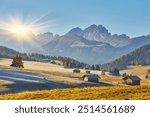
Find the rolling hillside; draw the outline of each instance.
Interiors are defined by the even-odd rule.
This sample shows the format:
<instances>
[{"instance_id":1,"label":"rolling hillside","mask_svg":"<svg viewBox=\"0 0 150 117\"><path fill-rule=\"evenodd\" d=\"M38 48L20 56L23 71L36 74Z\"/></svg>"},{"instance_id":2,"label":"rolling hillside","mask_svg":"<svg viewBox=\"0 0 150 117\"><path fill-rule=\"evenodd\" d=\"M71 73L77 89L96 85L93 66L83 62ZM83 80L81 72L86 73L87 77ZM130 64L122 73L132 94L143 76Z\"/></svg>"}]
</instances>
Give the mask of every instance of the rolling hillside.
<instances>
[{"instance_id":1,"label":"rolling hillside","mask_svg":"<svg viewBox=\"0 0 150 117\"><path fill-rule=\"evenodd\" d=\"M12 49L2 46L0 46L0 57L3 58L11 58L15 55L20 53Z\"/></svg>"},{"instance_id":2,"label":"rolling hillside","mask_svg":"<svg viewBox=\"0 0 150 117\"><path fill-rule=\"evenodd\" d=\"M146 45L142 46L144 47L139 48L128 54L121 57L122 58L116 59L117 60L111 62L107 64L102 65L102 69L111 70L115 68L117 68L121 70L124 69L126 69L128 65L150 65L150 44Z\"/></svg>"},{"instance_id":3,"label":"rolling hillside","mask_svg":"<svg viewBox=\"0 0 150 117\"><path fill-rule=\"evenodd\" d=\"M88 65L89 67L89 64L88 64L81 62L78 61L72 58L67 57L55 56L49 56L41 54L31 53L30 54L26 53L20 53L12 49L2 46L0 46L0 58L13 58L16 54L20 54L23 58L23 60L32 61L46 62L55 61L54 65L55 64L59 64L59 65L68 67L73 68L83 68L87 66Z\"/></svg>"}]
</instances>

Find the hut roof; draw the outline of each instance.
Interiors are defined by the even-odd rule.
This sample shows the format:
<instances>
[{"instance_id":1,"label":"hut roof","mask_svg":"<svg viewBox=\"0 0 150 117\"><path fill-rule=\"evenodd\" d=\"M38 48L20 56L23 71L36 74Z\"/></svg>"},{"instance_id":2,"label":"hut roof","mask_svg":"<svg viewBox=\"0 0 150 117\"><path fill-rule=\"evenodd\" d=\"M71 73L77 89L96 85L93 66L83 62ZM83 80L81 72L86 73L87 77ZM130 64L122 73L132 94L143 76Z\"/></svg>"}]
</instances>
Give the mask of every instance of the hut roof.
<instances>
[{"instance_id":1,"label":"hut roof","mask_svg":"<svg viewBox=\"0 0 150 117\"><path fill-rule=\"evenodd\" d=\"M101 78L96 74L88 74L83 76L85 79L85 77L90 78Z\"/></svg>"},{"instance_id":2,"label":"hut roof","mask_svg":"<svg viewBox=\"0 0 150 117\"><path fill-rule=\"evenodd\" d=\"M80 71L80 69L75 69L72 71Z\"/></svg>"},{"instance_id":3,"label":"hut roof","mask_svg":"<svg viewBox=\"0 0 150 117\"><path fill-rule=\"evenodd\" d=\"M137 76L127 76L122 79L125 80L129 78L130 79L133 81L142 80Z\"/></svg>"}]
</instances>

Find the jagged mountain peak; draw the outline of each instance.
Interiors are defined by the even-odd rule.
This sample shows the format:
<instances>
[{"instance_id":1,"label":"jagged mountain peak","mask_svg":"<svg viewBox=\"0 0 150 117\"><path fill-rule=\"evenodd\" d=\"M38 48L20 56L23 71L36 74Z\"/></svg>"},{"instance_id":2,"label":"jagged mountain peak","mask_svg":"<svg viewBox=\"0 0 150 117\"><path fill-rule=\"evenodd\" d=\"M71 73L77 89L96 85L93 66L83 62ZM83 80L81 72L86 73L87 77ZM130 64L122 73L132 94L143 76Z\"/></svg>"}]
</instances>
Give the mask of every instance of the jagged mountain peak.
<instances>
[{"instance_id":1,"label":"jagged mountain peak","mask_svg":"<svg viewBox=\"0 0 150 117\"><path fill-rule=\"evenodd\" d=\"M93 24L83 30L81 28L77 27L70 30L66 35L74 35L82 37L88 40L95 41L104 42L102 43L107 43L115 47L122 47L127 45L131 42L130 37L124 34L119 35L117 34L112 35L108 30L107 28L102 25L99 25Z\"/></svg>"},{"instance_id":2,"label":"jagged mountain peak","mask_svg":"<svg viewBox=\"0 0 150 117\"><path fill-rule=\"evenodd\" d=\"M83 34L83 30L81 28L77 27L72 29L66 34L69 35L75 35L82 36Z\"/></svg>"},{"instance_id":3,"label":"jagged mountain peak","mask_svg":"<svg viewBox=\"0 0 150 117\"><path fill-rule=\"evenodd\" d=\"M94 24L88 27L83 31L87 32L85 31L89 30L93 31L91 30L96 30L100 32L100 33L104 33L102 32L107 33L108 33L108 29L105 29L107 28L102 25L96 25Z\"/></svg>"},{"instance_id":4,"label":"jagged mountain peak","mask_svg":"<svg viewBox=\"0 0 150 117\"><path fill-rule=\"evenodd\" d=\"M84 32L83 37L89 40L93 40L102 42L106 42L109 37L110 35L111 37L111 35L105 27L101 25L96 25L94 24L90 26L85 29Z\"/></svg>"},{"instance_id":5,"label":"jagged mountain peak","mask_svg":"<svg viewBox=\"0 0 150 117\"><path fill-rule=\"evenodd\" d=\"M95 24L93 24L88 27L86 28L95 28L99 27Z\"/></svg>"}]
</instances>

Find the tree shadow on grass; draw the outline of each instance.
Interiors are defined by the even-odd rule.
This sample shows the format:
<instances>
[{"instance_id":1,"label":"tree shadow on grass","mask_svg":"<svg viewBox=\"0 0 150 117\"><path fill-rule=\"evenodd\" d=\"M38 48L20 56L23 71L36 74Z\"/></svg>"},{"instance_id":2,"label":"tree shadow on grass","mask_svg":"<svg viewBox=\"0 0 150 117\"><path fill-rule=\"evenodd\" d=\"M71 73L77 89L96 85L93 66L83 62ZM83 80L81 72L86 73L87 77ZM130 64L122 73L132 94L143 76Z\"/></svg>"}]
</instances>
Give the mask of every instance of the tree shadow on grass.
<instances>
[{"instance_id":1,"label":"tree shadow on grass","mask_svg":"<svg viewBox=\"0 0 150 117\"><path fill-rule=\"evenodd\" d=\"M16 93L18 92L31 91L42 90L59 89L65 88L68 86L61 84L51 81L47 80L44 78L40 76L36 75L29 74L25 73L14 72L12 71L0 70L0 80L3 80L11 82L11 83L4 85L4 86L7 90L0 91L0 94Z\"/></svg>"}]
</instances>

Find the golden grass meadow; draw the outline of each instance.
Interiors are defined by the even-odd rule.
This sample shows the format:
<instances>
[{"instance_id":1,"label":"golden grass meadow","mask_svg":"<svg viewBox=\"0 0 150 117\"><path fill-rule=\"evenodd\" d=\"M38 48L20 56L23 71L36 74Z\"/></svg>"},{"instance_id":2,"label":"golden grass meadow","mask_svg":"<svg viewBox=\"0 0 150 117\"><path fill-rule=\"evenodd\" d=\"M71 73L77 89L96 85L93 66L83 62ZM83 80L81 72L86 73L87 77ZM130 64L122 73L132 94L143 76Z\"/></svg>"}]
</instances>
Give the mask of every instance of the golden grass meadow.
<instances>
[{"instance_id":1,"label":"golden grass meadow","mask_svg":"<svg viewBox=\"0 0 150 117\"><path fill-rule=\"evenodd\" d=\"M12 60L10 59L5 59L0 61L1 68L5 69L9 71L16 71L41 75L45 77L48 80L65 85L70 86L67 88L63 89L59 89L41 90L29 91L27 90L22 92L16 93L8 93L0 95L0 100L92 100L142 100L146 100L150 99L150 85L149 87L150 80L144 78L144 75L149 68L150 70L150 66L131 66L132 69L128 70L124 70L120 72L122 73L133 73L138 75L142 79L141 82L141 86L129 86L122 84L122 81L121 76L111 76L101 75L101 83L92 83L81 80L82 76L85 74L85 70L81 69L81 73L73 73L72 70L74 69L64 69L63 67L51 64L36 62L32 62L24 61L25 65L25 69L16 69L9 67L9 63L10 64ZM2 80L0 84L0 90L3 91L9 91L9 85L13 84L13 82L7 82ZM90 72L100 75L102 71L94 71L94 70Z\"/></svg>"},{"instance_id":2,"label":"golden grass meadow","mask_svg":"<svg viewBox=\"0 0 150 117\"><path fill-rule=\"evenodd\" d=\"M81 88L75 88L63 89L48 90L31 92L27 92L12 94L4 95L0 96L0 99L3 100L92 100L90 99L97 100L149 100L150 98L150 86L113 86L111 87L99 87Z\"/></svg>"}]
</instances>

